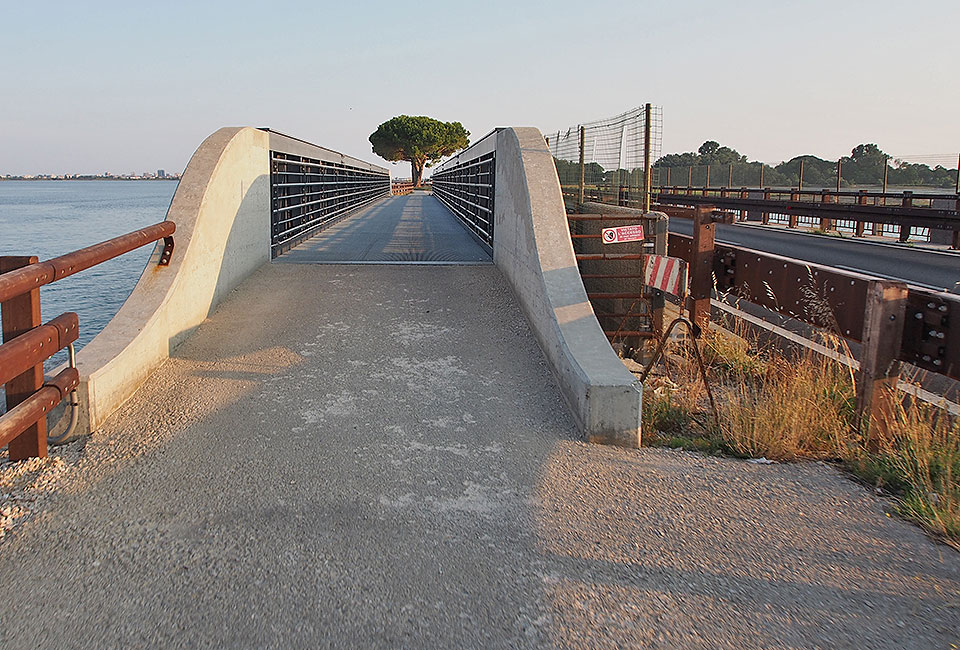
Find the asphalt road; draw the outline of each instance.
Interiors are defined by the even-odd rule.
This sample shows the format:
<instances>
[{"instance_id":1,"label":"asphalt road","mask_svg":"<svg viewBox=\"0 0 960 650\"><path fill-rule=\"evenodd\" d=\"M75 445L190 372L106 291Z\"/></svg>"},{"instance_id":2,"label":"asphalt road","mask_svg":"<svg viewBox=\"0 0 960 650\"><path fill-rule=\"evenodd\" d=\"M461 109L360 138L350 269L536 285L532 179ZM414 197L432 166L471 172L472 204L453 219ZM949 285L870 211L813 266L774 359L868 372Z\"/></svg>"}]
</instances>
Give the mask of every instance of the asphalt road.
<instances>
[{"instance_id":1,"label":"asphalt road","mask_svg":"<svg viewBox=\"0 0 960 650\"><path fill-rule=\"evenodd\" d=\"M922 287L960 293L960 254L931 251L917 248L800 233L755 226L718 224L717 241L853 271L858 271L883 278L900 280ZM692 235L692 219L670 218L670 232Z\"/></svg>"}]
</instances>

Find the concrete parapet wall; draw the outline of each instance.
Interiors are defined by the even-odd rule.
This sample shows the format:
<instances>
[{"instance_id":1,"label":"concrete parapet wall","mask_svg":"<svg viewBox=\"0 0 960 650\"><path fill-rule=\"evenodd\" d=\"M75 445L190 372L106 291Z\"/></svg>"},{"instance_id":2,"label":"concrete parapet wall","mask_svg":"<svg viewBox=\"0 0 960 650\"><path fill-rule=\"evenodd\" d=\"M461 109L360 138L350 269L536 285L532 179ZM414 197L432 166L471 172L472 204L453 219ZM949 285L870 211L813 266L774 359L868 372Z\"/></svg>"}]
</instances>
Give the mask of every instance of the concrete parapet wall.
<instances>
[{"instance_id":1,"label":"concrete parapet wall","mask_svg":"<svg viewBox=\"0 0 960 650\"><path fill-rule=\"evenodd\" d=\"M496 155L494 261L508 279L557 379L572 412L588 440L630 447L639 447L642 391L640 385L613 351L601 329L586 294L571 242L561 190L552 157L539 130L530 127L502 129L496 132Z\"/></svg>"},{"instance_id":2,"label":"concrete parapet wall","mask_svg":"<svg viewBox=\"0 0 960 650\"><path fill-rule=\"evenodd\" d=\"M250 127L233 127L217 130L202 143L187 165L166 217L176 223L175 248L169 267L157 267L162 244L158 245L131 295L105 329L77 355L81 377L79 434L95 430L116 408L120 406L197 326L204 321L224 295L270 258L270 133Z\"/></svg>"}]
</instances>

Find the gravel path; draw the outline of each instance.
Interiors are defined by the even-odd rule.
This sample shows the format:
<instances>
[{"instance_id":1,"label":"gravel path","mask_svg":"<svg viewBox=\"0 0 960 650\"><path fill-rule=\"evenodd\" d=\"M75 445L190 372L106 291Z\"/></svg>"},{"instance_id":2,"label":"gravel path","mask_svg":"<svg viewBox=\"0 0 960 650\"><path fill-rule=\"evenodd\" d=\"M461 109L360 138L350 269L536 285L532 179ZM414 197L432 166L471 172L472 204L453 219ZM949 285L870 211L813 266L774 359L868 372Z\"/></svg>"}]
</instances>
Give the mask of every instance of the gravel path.
<instances>
[{"instance_id":1,"label":"gravel path","mask_svg":"<svg viewBox=\"0 0 960 650\"><path fill-rule=\"evenodd\" d=\"M0 544L0 586L11 599L0 615L0 646L5 648L126 647L355 647L947 648L960 643L960 553L927 540L917 528L884 514L885 503L823 464L761 465L664 450L635 451L583 444L512 296L494 267L309 266L273 264L253 275L109 423L88 440L58 450L52 460L0 468L4 505L25 509Z\"/></svg>"}]
</instances>

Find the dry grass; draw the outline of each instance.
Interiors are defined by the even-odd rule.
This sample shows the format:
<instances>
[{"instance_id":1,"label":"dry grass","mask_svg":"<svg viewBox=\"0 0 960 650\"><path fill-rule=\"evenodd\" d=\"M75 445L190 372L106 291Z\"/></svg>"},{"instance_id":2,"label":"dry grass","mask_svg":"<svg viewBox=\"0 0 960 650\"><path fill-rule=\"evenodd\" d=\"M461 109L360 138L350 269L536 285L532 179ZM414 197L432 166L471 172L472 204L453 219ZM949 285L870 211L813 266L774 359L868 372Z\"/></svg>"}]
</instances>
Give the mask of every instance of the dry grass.
<instances>
[{"instance_id":1,"label":"dry grass","mask_svg":"<svg viewBox=\"0 0 960 650\"><path fill-rule=\"evenodd\" d=\"M726 443L742 454L774 460L793 460L800 457L836 458L847 442L852 421L855 393L852 375L844 366L807 350L799 359L791 361L775 355L765 362L765 374L754 381L742 381L726 387L724 399L720 400L720 434Z\"/></svg>"},{"instance_id":2,"label":"dry grass","mask_svg":"<svg viewBox=\"0 0 960 650\"><path fill-rule=\"evenodd\" d=\"M952 418L941 409L914 401L897 404L889 427L891 436L881 442L880 454L885 458L897 477L906 485L900 500L900 511L906 516L917 521L934 532L954 541L960 542L960 420Z\"/></svg>"},{"instance_id":3,"label":"dry grass","mask_svg":"<svg viewBox=\"0 0 960 650\"><path fill-rule=\"evenodd\" d=\"M659 376L649 378L645 389L644 438L648 443L783 461L808 458L840 460L855 475L896 495L901 513L955 545L960 543L960 421L935 407L907 399L897 404L887 428L891 431L878 450L870 451L856 427L854 374L846 365L807 349L794 358L758 346L741 332L734 336L721 331L704 336L703 352L719 407L719 424L713 426L693 356L682 345L674 344ZM822 343L843 354L849 354L841 339L829 338Z\"/></svg>"}]
</instances>

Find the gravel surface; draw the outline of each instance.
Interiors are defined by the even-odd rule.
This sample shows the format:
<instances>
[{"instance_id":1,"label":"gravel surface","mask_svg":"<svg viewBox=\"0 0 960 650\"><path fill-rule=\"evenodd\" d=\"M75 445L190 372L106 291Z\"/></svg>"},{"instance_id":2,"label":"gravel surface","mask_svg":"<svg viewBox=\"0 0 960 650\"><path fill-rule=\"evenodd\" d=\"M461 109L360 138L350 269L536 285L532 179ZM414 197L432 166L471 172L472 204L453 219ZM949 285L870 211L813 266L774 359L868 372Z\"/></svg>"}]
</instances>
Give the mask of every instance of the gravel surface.
<instances>
[{"instance_id":1,"label":"gravel surface","mask_svg":"<svg viewBox=\"0 0 960 650\"><path fill-rule=\"evenodd\" d=\"M13 598L0 614L0 646L7 648L66 647L351 647L949 648L960 643L960 553L929 541L916 527L886 515L884 502L823 464L761 465L666 450L630 450L583 444L513 298L495 267L339 266L268 265L251 277L100 431L42 461L0 467L2 508L21 509L0 544L0 587Z\"/></svg>"}]
</instances>

